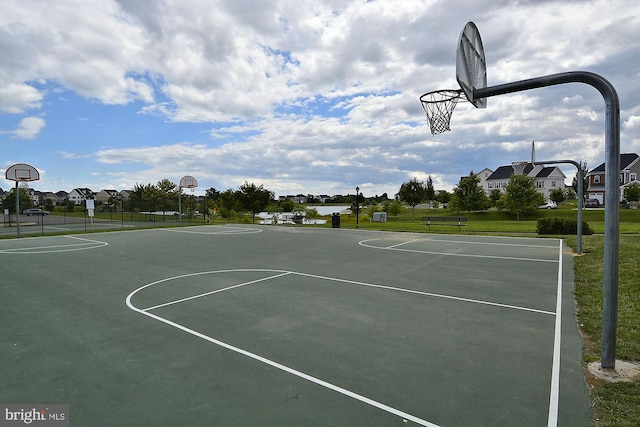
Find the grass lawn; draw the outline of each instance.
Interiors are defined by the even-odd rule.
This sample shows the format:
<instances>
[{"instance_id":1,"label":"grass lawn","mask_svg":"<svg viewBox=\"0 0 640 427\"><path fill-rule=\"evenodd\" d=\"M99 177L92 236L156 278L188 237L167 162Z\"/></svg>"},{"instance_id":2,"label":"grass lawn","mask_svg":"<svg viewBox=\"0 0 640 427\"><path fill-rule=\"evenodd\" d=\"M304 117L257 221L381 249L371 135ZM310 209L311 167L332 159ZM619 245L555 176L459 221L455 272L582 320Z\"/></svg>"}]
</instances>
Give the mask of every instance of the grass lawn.
<instances>
[{"instance_id":1,"label":"grass lawn","mask_svg":"<svg viewBox=\"0 0 640 427\"><path fill-rule=\"evenodd\" d=\"M595 236L585 236L583 243L584 254L574 258L574 266L576 287L575 294L578 307L578 319L584 340L584 354L583 359L585 363L600 360L602 325L602 281L604 258L604 237ZM620 242L618 305L618 322L615 358L640 363L640 235L621 235ZM629 383L604 383L588 378L592 400L592 418L595 426L640 426L640 381ZM568 244L575 249L577 241L573 235L566 239Z\"/></svg>"}]
</instances>

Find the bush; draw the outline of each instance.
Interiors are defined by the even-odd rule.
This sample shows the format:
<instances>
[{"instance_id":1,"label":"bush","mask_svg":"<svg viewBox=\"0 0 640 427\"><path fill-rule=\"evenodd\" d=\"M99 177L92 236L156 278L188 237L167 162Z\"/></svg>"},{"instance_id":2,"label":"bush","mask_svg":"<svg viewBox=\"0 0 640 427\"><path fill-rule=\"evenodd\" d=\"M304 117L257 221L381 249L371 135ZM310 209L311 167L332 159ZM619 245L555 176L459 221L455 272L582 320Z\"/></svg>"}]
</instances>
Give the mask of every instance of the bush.
<instances>
[{"instance_id":1,"label":"bush","mask_svg":"<svg viewBox=\"0 0 640 427\"><path fill-rule=\"evenodd\" d=\"M577 235L577 220L565 218L553 218L542 218L538 220L536 230L538 234ZM587 222L583 221L582 224L582 235L589 235L593 234L593 230L589 226Z\"/></svg>"}]
</instances>

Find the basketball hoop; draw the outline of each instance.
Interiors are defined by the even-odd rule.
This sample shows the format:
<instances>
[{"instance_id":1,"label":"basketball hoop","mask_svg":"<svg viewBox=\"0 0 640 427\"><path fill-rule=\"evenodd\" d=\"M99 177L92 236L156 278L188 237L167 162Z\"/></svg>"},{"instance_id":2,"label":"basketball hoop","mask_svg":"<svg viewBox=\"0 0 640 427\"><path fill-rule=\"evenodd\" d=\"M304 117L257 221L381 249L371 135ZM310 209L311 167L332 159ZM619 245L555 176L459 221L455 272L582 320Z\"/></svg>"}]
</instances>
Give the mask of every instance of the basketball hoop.
<instances>
[{"instance_id":1,"label":"basketball hoop","mask_svg":"<svg viewBox=\"0 0 640 427\"><path fill-rule=\"evenodd\" d=\"M40 174L36 168L28 164L23 163L19 163L11 166L6 170L5 175L5 179L12 180L16 182L25 182L36 181L40 179Z\"/></svg>"},{"instance_id":2,"label":"basketball hoop","mask_svg":"<svg viewBox=\"0 0 640 427\"><path fill-rule=\"evenodd\" d=\"M429 123L431 134L434 135L440 134L446 131L450 131L450 118L458 102L463 94L462 90L451 90L438 90L426 93L420 96L420 101L427 116Z\"/></svg>"},{"instance_id":3,"label":"basketball hoop","mask_svg":"<svg viewBox=\"0 0 640 427\"><path fill-rule=\"evenodd\" d=\"M182 177L179 183L179 187L182 188L187 188L192 189L193 192L196 187L198 187L198 183L196 179L192 176L185 176L183 177Z\"/></svg>"},{"instance_id":4,"label":"basketball hoop","mask_svg":"<svg viewBox=\"0 0 640 427\"><path fill-rule=\"evenodd\" d=\"M529 163L525 161L520 161L518 162L512 162L512 167L514 171L514 175L523 175L525 169Z\"/></svg>"},{"instance_id":5,"label":"basketball hoop","mask_svg":"<svg viewBox=\"0 0 640 427\"><path fill-rule=\"evenodd\" d=\"M179 217L180 227L183 223L182 214L182 207L181 198L182 188L186 188L190 189L192 194L194 193L196 187L198 187L198 183L196 179L192 176L187 175L187 176L182 177L179 183L178 192Z\"/></svg>"}]
</instances>

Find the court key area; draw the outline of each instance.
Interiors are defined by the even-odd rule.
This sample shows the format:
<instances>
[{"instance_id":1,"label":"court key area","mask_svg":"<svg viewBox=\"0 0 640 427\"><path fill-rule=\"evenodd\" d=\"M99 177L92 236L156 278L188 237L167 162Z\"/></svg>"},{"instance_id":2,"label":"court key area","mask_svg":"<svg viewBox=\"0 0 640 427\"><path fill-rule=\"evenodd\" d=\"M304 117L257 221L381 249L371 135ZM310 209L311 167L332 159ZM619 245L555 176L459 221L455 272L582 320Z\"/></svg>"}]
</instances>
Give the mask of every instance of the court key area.
<instances>
[{"instance_id":1,"label":"court key area","mask_svg":"<svg viewBox=\"0 0 640 427\"><path fill-rule=\"evenodd\" d=\"M317 426L358 425L491 426L590 426L588 394L580 360L582 342L576 326L571 252L561 240L551 239L379 232L359 230L240 225L215 225L0 240L2 271L2 350L0 402L69 404L71 425L154 425Z\"/></svg>"}]
</instances>

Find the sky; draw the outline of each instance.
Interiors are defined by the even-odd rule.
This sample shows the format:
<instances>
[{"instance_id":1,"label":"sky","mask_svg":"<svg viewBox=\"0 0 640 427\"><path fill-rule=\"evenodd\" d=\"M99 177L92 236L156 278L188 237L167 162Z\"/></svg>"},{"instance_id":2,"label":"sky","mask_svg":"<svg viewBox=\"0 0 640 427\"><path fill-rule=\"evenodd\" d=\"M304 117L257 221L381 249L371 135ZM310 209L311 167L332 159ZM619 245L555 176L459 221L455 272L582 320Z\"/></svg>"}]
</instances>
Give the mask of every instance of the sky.
<instances>
[{"instance_id":1,"label":"sky","mask_svg":"<svg viewBox=\"0 0 640 427\"><path fill-rule=\"evenodd\" d=\"M489 86L569 71L591 71L612 82L620 98L621 153L640 152L640 10L635 0L572 1L568 0L353 0L186 0L0 0L0 187L7 191L16 184L4 179L7 167L22 162L38 168L41 180L28 184L39 191L69 191L78 187L121 190L168 179L177 184L183 176L194 176L198 182L197 195L208 189L237 189L245 182L262 185L277 196L295 194L333 195L354 194L356 185L366 197L397 194L401 184L413 178L426 182L430 176L436 190L451 191L463 175L530 159L532 140L536 148L536 160L566 159L586 162L590 169L604 162L605 103L599 92L589 85L573 83L488 98L486 109L477 109L467 102L458 103L451 120L451 131L432 137L418 96L438 89L460 89L456 80L456 51L461 30L469 20L475 22L483 40ZM576 167L561 165L570 185Z\"/></svg>"}]
</instances>

